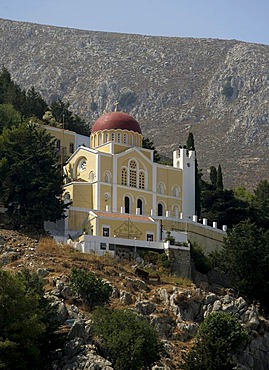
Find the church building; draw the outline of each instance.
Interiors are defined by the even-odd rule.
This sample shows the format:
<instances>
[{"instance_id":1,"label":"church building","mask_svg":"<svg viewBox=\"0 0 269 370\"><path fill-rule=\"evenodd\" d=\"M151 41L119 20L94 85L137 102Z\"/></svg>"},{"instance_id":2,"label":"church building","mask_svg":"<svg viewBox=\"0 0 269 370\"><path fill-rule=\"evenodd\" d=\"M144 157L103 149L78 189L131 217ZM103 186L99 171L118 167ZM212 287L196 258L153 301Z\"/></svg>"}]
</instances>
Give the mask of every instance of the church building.
<instances>
[{"instance_id":1,"label":"church building","mask_svg":"<svg viewBox=\"0 0 269 370\"><path fill-rule=\"evenodd\" d=\"M168 231L178 245L187 242L186 234L179 229L183 221L191 221L195 212L195 151L183 148L173 152L173 166L165 165L154 162L154 151L142 147L142 135L139 123L132 117L126 113L116 111L102 115L93 125L90 138L90 147L80 146L68 159L64 168L66 176L66 183L64 187L64 198L67 202L71 202L65 221L65 229L72 239L82 234L88 248L96 252L107 251L115 252L117 250L131 247L136 249L143 248L164 249L164 240Z\"/></svg>"}]
</instances>

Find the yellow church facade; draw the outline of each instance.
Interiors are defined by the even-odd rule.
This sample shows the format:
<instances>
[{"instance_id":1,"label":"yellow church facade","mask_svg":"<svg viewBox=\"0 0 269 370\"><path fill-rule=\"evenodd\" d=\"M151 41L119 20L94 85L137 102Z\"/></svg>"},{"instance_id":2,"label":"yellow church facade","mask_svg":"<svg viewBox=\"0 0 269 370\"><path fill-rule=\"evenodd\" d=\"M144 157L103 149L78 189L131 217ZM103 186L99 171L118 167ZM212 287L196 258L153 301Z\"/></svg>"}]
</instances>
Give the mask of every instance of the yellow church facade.
<instances>
[{"instance_id":1,"label":"yellow church facade","mask_svg":"<svg viewBox=\"0 0 269 370\"><path fill-rule=\"evenodd\" d=\"M162 248L166 230L162 227L166 220L170 219L177 223L184 219L190 220L195 212L194 196L195 186L195 152L184 149L175 152L173 166L164 165L154 162L154 151L142 147L142 135L140 127L136 120L124 112L112 112L106 114L98 119L93 126L90 141L90 147L80 146L70 157L65 166L66 183L64 187L64 197L67 202L72 202L65 221L65 231L72 237L82 232L95 242L95 247L97 238L112 238L114 244L120 242L127 245L135 242L137 246L150 245L157 249ZM187 242L186 233L171 230L177 242Z\"/></svg>"},{"instance_id":2,"label":"yellow church facade","mask_svg":"<svg viewBox=\"0 0 269 370\"><path fill-rule=\"evenodd\" d=\"M189 255L189 249L187 243L191 234L199 244L200 238L204 245L210 240L212 249L221 244L225 232L221 230L198 223L195 214L195 151L182 148L173 152L173 166L165 165L154 162L154 151L142 147L142 134L140 126L136 120L128 114L116 111L103 115L94 123L88 145L80 145L71 154L64 167L65 178L64 193L64 200L71 204L68 210L64 222L64 236L75 244L77 248L85 252L91 252L102 254L108 252L114 255L134 253L140 250L147 249L162 251L173 248ZM171 245L166 239L167 232L174 238L176 246ZM189 266L189 261L184 265Z\"/></svg>"}]
</instances>

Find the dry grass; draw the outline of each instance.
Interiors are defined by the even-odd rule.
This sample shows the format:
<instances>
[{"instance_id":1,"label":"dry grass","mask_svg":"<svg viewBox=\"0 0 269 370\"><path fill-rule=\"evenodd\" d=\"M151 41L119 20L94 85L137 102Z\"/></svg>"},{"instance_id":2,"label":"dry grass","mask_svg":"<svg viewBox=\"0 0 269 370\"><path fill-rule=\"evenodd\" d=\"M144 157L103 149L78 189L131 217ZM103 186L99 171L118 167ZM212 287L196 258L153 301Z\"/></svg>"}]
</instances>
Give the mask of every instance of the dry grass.
<instances>
[{"instance_id":1,"label":"dry grass","mask_svg":"<svg viewBox=\"0 0 269 370\"><path fill-rule=\"evenodd\" d=\"M53 238L45 237L40 239L38 245L37 249L37 253L43 255L49 255L53 256L60 255L59 245L57 245Z\"/></svg>"},{"instance_id":2,"label":"dry grass","mask_svg":"<svg viewBox=\"0 0 269 370\"><path fill-rule=\"evenodd\" d=\"M193 287L193 282L189 279L180 277L175 275L167 274L162 274L161 277L162 282L164 283L176 285L179 285L185 288L188 288Z\"/></svg>"}]
</instances>

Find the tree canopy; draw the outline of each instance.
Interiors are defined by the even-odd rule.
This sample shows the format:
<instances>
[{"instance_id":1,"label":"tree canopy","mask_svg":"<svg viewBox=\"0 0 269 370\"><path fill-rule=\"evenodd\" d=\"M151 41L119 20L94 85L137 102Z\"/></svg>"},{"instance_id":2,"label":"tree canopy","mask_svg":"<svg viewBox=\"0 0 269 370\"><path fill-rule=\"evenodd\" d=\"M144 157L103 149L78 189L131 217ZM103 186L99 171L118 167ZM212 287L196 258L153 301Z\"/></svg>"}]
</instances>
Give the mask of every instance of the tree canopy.
<instances>
[{"instance_id":1,"label":"tree canopy","mask_svg":"<svg viewBox=\"0 0 269 370\"><path fill-rule=\"evenodd\" d=\"M159 154L155 148L153 141L148 138L144 138L144 136L142 142L142 147L148 149L153 150L154 152L154 162L160 163L161 159L160 155Z\"/></svg>"},{"instance_id":2,"label":"tree canopy","mask_svg":"<svg viewBox=\"0 0 269 370\"><path fill-rule=\"evenodd\" d=\"M111 286L107 283L100 279L96 277L94 273L86 271L82 269L74 268L71 271L70 279L71 285L75 291L86 303L91 309L97 306L102 306L108 303L112 290Z\"/></svg>"},{"instance_id":3,"label":"tree canopy","mask_svg":"<svg viewBox=\"0 0 269 370\"><path fill-rule=\"evenodd\" d=\"M62 178L59 158L57 157L54 144L50 135L43 129L33 124L24 123L9 129L5 128L0 138L0 202L8 209L7 213L15 225L29 225L43 228L43 221L56 221L64 216L65 205L61 199L62 189Z\"/></svg>"},{"instance_id":4,"label":"tree canopy","mask_svg":"<svg viewBox=\"0 0 269 370\"><path fill-rule=\"evenodd\" d=\"M89 128L85 121L75 114L69 109L70 104L69 103L65 103L59 99L58 101L55 101L50 104L49 110L56 121L58 125L68 130L76 132L79 134L89 136L90 132Z\"/></svg>"},{"instance_id":5,"label":"tree canopy","mask_svg":"<svg viewBox=\"0 0 269 370\"><path fill-rule=\"evenodd\" d=\"M43 283L37 275L26 270L14 275L4 270L0 270L0 368L10 370L45 369L48 361L48 344L51 336L57 324L51 320L53 314L52 309L49 303L44 297Z\"/></svg>"},{"instance_id":6,"label":"tree canopy","mask_svg":"<svg viewBox=\"0 0 269 370\"><path fill-rule=\"evenodd\" d=\"M223 251L220 256L223 265L226 271L230 275L233 284L240 294L247 296L251 300L255 299L259 301L268 312L269 310L269 231L258 227L256 224L246 220L235 226L228 234L227 238L225 239Z\"/></svg>"},{"instance_id":7,"label":"tree canopy","mask_svg":"<svg viewBox=\"0 0 269 370\"><path fill-rule=\"evenodd\" d=\"M6 110L11 108L6 107L9 105L20 115L20 123L24 120L32 117L36 119L36 121L41 120L46 124L57 126L63 126L67 129L83 135L89 135L89 127L82 118L72 112L69 108L70 104L59 100L51 102L50 107L40 94L34 87L32 87L26 91L21 89L20 86L13 81L9 72L5 67L3 67L0 76L0 105L4 105ZM9 116L3 120L0 112L0 133L3 127L11 127L10 114L14 119L14 112L10 112ZM48 111L51 115L51 119L48 119ZM13 118L13 124L18 124L17 119L15 123Z\"/></svg>"},{"instance_id":8,"label":"tree canopy","mask_svg":"<svg viewBox=\"0 0 269 370\"><path fill-rule=\"evenodd\" d=\"M24 118L33 116L41 119L47 108L47 104L38 92L32 87L27 91L22 90L19 85L12 81L11 76L7 69L4 66L0 75L0 104L11 104L17 112L18 111Z\"/></svg>"},{"instance_id":9,"label":"tree canopy","mask_svg":"<svg viewBox=\"0 0 269 370\"><path fill-rule=\"evenodd\" d=\"M156 330L151 326L147 320L140 317L133 312L126 310L116 310L110 311L106 309L99 309L94 312L93 320L94 326L94 333L99 340L100 345L112 361L115 370L138 370L147 369L155 363L159 358L163 347L158 337Z\"/></svg>"},{"instance_id":10,"label":"tree canopy","mask_svg":"<svg viewBox=\"0 0 269 370\"><path fill-rule=\"evenodd\" d=\"M231 313L215 312L206 317L200 326L196 338L196 342L185 359L185 363L182 367L186 370L230 370L234 368L232 356L244 343L246 341L247 335L236 318Z\"/></svg>"}]
</instances>

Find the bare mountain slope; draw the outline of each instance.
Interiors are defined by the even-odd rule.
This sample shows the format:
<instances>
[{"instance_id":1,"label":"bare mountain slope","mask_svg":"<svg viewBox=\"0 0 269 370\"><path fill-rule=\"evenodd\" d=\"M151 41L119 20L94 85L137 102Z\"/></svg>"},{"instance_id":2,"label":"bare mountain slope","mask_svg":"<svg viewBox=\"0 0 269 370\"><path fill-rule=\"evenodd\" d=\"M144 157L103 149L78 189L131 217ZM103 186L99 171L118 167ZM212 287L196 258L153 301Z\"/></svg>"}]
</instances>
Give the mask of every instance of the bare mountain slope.
<instances>
[{"instance_id":1,"label":"bare mountain slope","mask_svg":"<svg viewBox=\"0 0 269 370\"><path fill-rule=\"evenodd\" d=\"M34 86L49 101L58 97L65 101L70 101L72 110L82 115L91 124L104 112L113 110L115 101L120 101L119 108L133 115L141 125L143 134L153 139L158 150L168 156L180 144L185 144L189 130L194 133L199 165L206 174L210 166L221 164L223 169L225 187L232 187L242 185L252 188L261 179L268 178L269 163L268 159L269 149L269 46L229 40L158 37L87 31L17 22L0 19L0 62L8 68L14 80L24 88Z\"/></svg>"}]
</instances>

